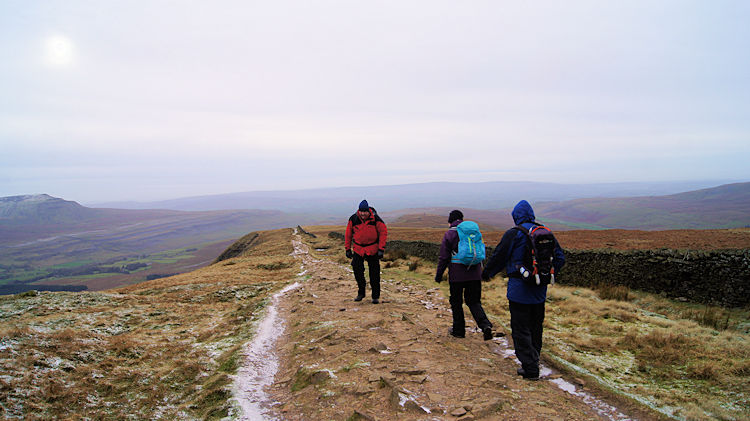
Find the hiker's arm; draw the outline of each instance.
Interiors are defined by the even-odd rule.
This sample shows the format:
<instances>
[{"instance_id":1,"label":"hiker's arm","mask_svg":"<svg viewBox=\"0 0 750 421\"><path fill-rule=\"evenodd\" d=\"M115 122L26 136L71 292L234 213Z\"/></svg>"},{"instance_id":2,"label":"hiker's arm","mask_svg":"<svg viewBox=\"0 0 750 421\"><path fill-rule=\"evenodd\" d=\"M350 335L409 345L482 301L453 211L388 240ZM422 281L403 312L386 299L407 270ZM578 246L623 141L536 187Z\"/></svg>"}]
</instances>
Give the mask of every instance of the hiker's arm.
<instances>
[{"instance_id":1,"label":"hiker's arm","mask_svg":"<svg viewBox=\"0 0 750 421\"><path fill-rule=\"evenodd\" d=\"M558 273L565 263L566 262L564 252L555 238L554 260L553 262L555 270Z\"/></svg>"},{"instance_id":2,"label":"hiker's arm","mask_svg":"<svg viewBox=\"0 0 750 421\"><path fill-rule=\"evenodd\" d=\"M446 234L443 239L441 245L439 255L437 270L436 274L435 279L438 282L442 281L442 277L445 270L450 262L451 256L451 246L448 240L448 235Z\"/></svg>"},{"instance_id":3,"label":"hiker's arm","mask_svg":"<svg viewBox=\"0 0 750 421\"><path fill-rule=\"evenodd\" d=\"M349 219L345 233L345 247L346 251L351 249L352 235L352 223L351 219Z\"/></svg>"},{"instance_id":4,"label":"hiker's arm","mask_svg":"<svg viewBox=\"0 0 750 421\"><path fill-rule=\"evenodd\" d=\"M384 222L378 221L376 224L376 228L378 232L378 246L379 250L384 251L386 246L387 240L387 228Z\"/></svg>"},{"instance_id":5,"label":"hiker's arm","mask_svg":"<svg viewBox=\"0 0 750 421\"><path fill-rule=\"evenodd\" d=\"M515 236L517 232L511 229L504 234L500 242L489 259L485 268L482 273L482 279L489 279L504 269L510 256L511 247Z\"/></svg>"}]
</instances>

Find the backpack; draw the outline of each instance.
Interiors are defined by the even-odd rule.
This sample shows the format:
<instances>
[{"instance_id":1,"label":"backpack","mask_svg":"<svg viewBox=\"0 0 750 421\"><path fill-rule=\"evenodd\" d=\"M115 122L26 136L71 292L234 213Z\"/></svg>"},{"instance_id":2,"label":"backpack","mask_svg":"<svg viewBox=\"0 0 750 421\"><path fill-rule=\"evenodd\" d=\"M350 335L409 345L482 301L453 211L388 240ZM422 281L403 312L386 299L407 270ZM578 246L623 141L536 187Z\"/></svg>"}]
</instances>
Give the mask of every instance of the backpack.
<instances>
[{"instance_id":1,"label":"backpack","mask_svg":"<svg viewBox=\"0 0 750 421\"><path fill-rule=\"evenodd\" d=\"M452 229L456 230L459 238L458 249L452 256L451 263L460 263L468 266L472 266L481 263L485 258L485 246L482 240L482 235L477 224L471 221L464 221Z\"/></svg>"},{"instance_id":2,"label":"backpack","mask_svg":"<svg viewBox=\"0 0 750 421\"><path fill-rule=\"evenodd\" d=\"M540 224L533 222L536 226L529 230L524 227L519 225L514 227L526 235L527 241L526 253L524 257L524 264L531 272L525 270L524 267L518 268L524 278L529 278L533 274L536 285L545 284L554 284L555 280L554 267L554 251L557 243L555 238L550 229Z\"/></svg>"}]
</instances>

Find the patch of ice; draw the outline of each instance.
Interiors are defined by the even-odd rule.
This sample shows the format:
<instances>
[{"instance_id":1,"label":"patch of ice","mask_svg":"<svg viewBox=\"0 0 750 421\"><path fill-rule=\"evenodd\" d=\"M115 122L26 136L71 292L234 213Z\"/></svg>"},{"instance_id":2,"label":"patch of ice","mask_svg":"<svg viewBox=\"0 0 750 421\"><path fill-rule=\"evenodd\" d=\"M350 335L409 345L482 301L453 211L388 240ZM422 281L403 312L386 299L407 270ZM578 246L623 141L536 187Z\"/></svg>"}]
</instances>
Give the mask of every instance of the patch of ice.
<instances>
[{"instance_id":1,"label":"patch of ice","mask_svg":"<svg viewBox=\"0 0 750 421\"><path fill-rule=\"evenodd\" d=\"M407 393L398 392L399 398L399 406L404 407L407 402L411 401L421 408L425 413L430 414L432 410L422 405L420 405L413 393L406 389L402 390Z\"/></svg>"},{"instance_id":2,"label":"patch of ice","mask_svg":"<svg viewBox=\"0 0 750 421\"><path fill-rule=\"evenodd\" d=\"M561 378L549 380L561 389L569 393L582 399L584 403L585 403L601 415L612 421L622 421L631 420L631 418L620 412L615 407L604 402L585 392L577 390L574 385Z\"/></svg>"},{"instance_id":3,"label":"patch of ice","mask_svg":"<svg viewBox=\"0 0 750 421\"><path fill-rule=\"evenodd\" d=\"M440 307L431 301L421 300L420 301L426 309L430 310L439 309Z\"/></svg>"},{"instance_id":4,"label":"patch of ice","mask_svg":"<svg viewBox=\"0 0 750 421\"><path fill-rule=\"evenodd\" d=\"M3 350L9 349L13 352L13 346L17 344L16 342L9 339L2 339L4 340L0 340L0 351L5 351Z\"/></svg>"},{"instance_id":5,"label":"patch of ice","mask_svg":"<svg viewBox=\"0 0 750 421\"><path fill-rule=\"evenodd\" d=\"M282 333L284 328L283 320L278 317L277 304L281 297L288 292L301 286L301 284L297 282L284 288L272 297L271 304L267 307L265 316L260 322L254 339L245 347L243 366L238 370L233 386L233 392L234 398L238 403L242 413L239 419L257 421L273 419L267 412L273 403L263 389L271 384L278 369L279 363L274 351L275 342Z\"/></svg>"}]
</instances>

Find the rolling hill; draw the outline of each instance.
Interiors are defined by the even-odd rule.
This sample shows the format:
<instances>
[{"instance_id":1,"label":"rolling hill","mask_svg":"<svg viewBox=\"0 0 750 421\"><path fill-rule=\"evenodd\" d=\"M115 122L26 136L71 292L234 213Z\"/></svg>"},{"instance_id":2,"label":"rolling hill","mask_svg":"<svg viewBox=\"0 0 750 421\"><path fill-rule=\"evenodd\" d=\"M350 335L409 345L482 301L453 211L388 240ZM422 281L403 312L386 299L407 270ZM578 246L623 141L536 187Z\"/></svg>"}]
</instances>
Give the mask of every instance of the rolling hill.
<instances>
[{"instance_id":1,"label":"rolling hill","mask_svg":"<svg viewBox=\"0 0 750 421\"><path fill-rule=\"evenodd\" d=\"M479 209L501 209L513 206L521 197L533 202L552 201L562 201L583 198L606 197L620 197L674 194L719 185L721 182L697 181L693 182L568 184L529 182L483 182L477 183L455 182L439 182L383 186L362 186L283 191L261 191L191 197L154 202L140 203L127 202L100 204L95 206L137 209L168 209L194 211L229 209L272 209L287 212L301 212L324 215L348 216L364 197L381 213L407 208L438 207L461 207Z\"/></svg>"},{"instance_id":2,"label":"rolling hill","mask_svg":"<svg viewBox=\"0 0 750 421\"><path fill-rule=\"evenodd\" d=\"M274 210L246 210L191 212L164 210L133 210L88 208L77 203L45 195L31 195L0 198L0 293L15 293L30 289L45 290L105 289L192 270L208 264L230 243L248 232L263 229L289 227L299 223L318 222L310 216L289 214Z\"/></svg>"},{"instance_id":3,"label":"rolling hill","mask_svg":"<svg viewBox=\"0 0 750 421\"><path fill-rule=\"evenodd\" d=\"M684 229L720 229L750 227L750 183L735 183L711 188L664 196L577 199L559 202L532 202L537 218L555 230L586 229L626 229L649 230ZM432 228L445 227L445 219L452 208L444 207L434 208L414 208L381 214L385 217L391 217L394 225ZM498 229L506 229L514 225L510 215L512 206L497 210L485 210L470 208L461 208L467 218Z\"/></svg>"},{"instance_id":4,"label":"rolling hill","mask_svg":"<svg viewBox=\"0 0 750 421\"><path fill-rule=\"evenodd\" d=\"M537 215L542 215L546 220L571 224L589 224L601 228L612 228L654 230L673 229L737 228L750 226L750 183L736 183L711 188L664 196L650 196L626 198L611 198L579 199L555 203L543 203L536 206Z\"/></svg>"}]
</instances>

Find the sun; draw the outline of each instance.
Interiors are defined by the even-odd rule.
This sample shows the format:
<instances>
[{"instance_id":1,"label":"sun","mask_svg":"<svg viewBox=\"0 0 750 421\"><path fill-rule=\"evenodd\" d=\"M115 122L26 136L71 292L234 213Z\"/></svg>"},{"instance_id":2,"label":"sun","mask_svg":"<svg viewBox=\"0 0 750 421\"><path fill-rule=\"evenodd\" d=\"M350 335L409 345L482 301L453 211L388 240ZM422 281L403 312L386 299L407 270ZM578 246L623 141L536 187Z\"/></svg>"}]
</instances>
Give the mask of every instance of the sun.
<instances>
[{"instance_id":1,"label":"sun","mask_svg":"<svg viewBox=\"0 0 750 421\"><path fill-rule=\"evenodd\" d=\"M73 64L75 48L73 42L68 37L61 35L53 35L45 39L44 46L44 52L45 62L52 67L62 68L69 67Z\"/></svg>"}]
</instances>

